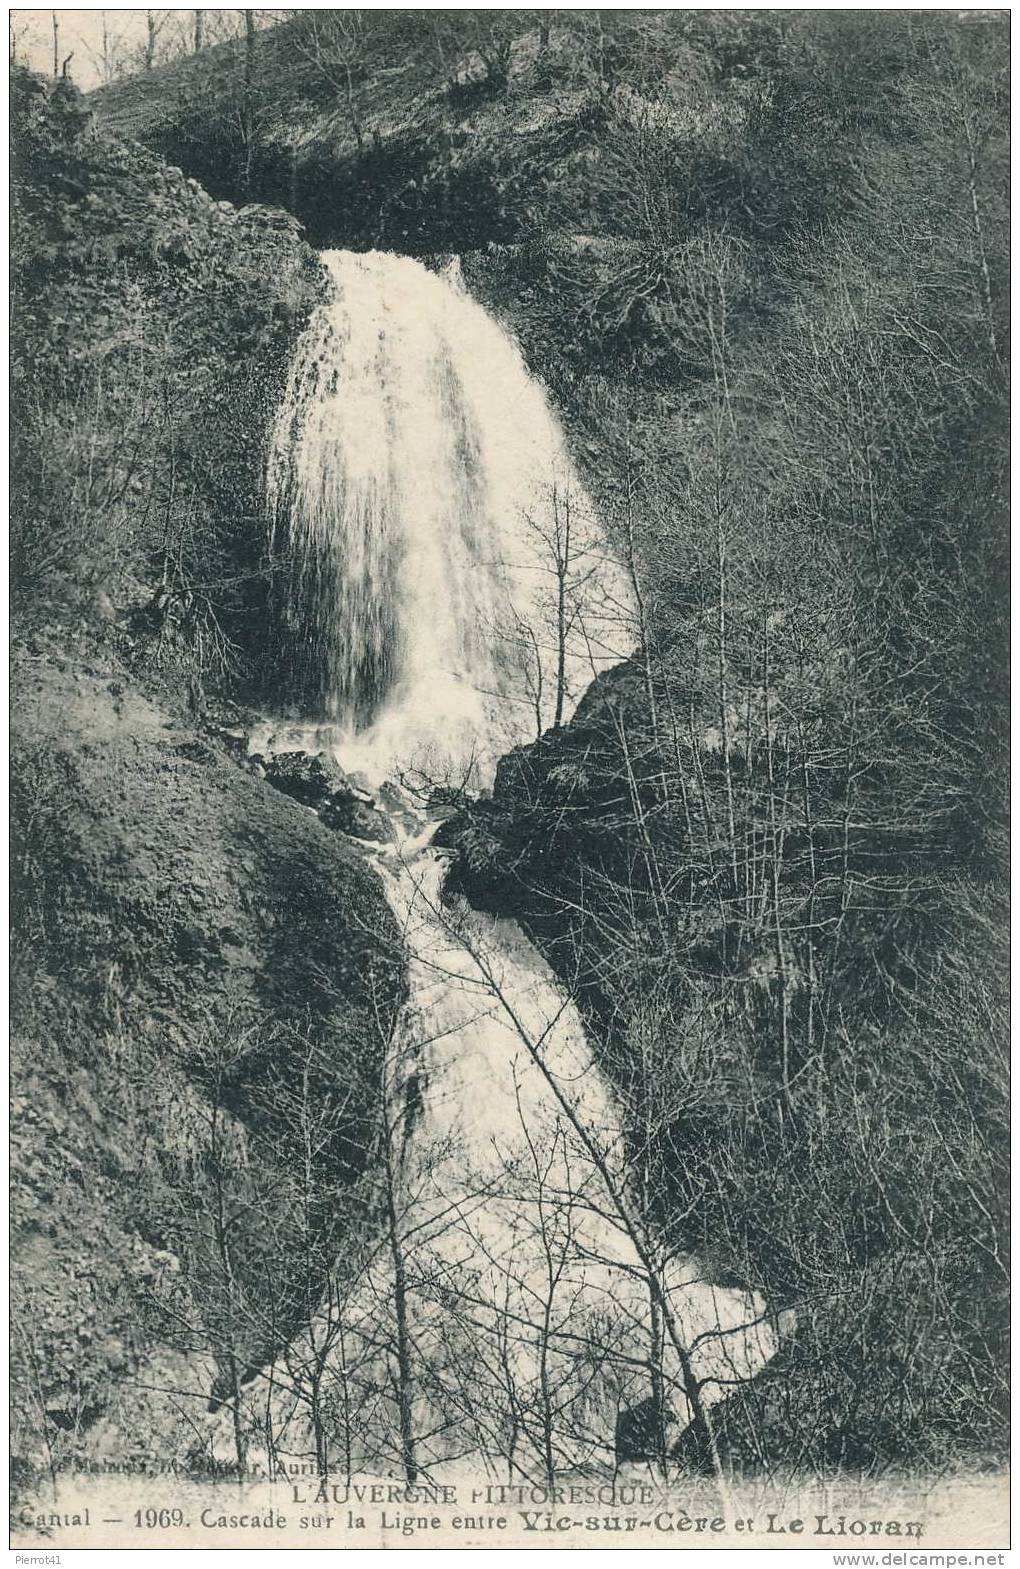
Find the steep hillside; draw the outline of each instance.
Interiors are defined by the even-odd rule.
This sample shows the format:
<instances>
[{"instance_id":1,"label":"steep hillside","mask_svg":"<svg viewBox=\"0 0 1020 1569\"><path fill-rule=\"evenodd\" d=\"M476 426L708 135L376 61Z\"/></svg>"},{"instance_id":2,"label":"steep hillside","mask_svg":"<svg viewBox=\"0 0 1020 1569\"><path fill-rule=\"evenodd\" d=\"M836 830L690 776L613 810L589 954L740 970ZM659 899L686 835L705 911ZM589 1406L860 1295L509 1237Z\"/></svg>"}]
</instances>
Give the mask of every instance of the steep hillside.
<instances>
[{"instance_id":1,"label":"steep hillside","mask_svg":"<svg viewBox=\"0 0 1020 1569\"><path fill-rule=\"evenodd\" d=\"M197 1417L218 1387L229 1387L292 1332L359 1212L358 1183L370 1165L382 1059L402 984L399 937L378 883L354 847L237 763L215 734L143 695L113 650L95 651L84 668L38 647L18 656L13 694L12 785L16 927L12 960L15 1086L12 1186L16 1324L13 1370L21 1404L16 1452L34 1459L59 1442L81 1443L166 1347L206 1357L211 1382L181 1386ZM313 1210L294 1181L314 1121ZM174 1435L156 1429L148 1442L165 1453ZM114 1434L117 1448L139 1442L129 1428Z\"/></svg>"},{"instance_id":2,"label":"steep hillside","mask_svg":"<svg viewBox=\"0 0 1020 1569\"><path fill-rule=\"evenodd\" d=\"M410 254L519 242L552 231L634 237L630 205L638 196L626 174L636 138L681 152L677 195L697 213L711 193L697 189L702 172L718 187L733 183L735 150L769 104L772 71L790 55L838 43L838 28L783 14L538 12L526 10L465 13L398 11L312 13L94 93L97 112L117 130L146 142L200 177L218 195L277 201L300 216L315 244L393 249ZM786 199L779 189L766 199L779 215ZM811 167L815 155L803 148L798 161Z\"/></svg>"},{"instance_id":3,"label":"steep hillside","mask_svg":"<svg viewBox=\"0 0 1020 1569\"><path fill-rule=\"evenodd\" d=\"M320 288L319 264L297 235L297 223L279 211L214 202L195 182L142 149L96 133L91 112L68 83L46 84L19 69L12 77L14 186L12 281L15 307L12 352L14 410L12 565L18 625L60 624L64 636L115 623L133 639L132 659L156 677L164 670L176 686L243 677L262 644L250 632L267 594L261 504L265 443L290 350Z\"/></svg>"},{"instance_id":4,"label":"steep hillside","mask_svg":"<svg viewBox=\"0 0 1020 1569\"><path fill-rule=\"evenodd\" d=\"M577 25L527 12L480 14L410 12L307 14L281 26L205 52L150 75L118 83L93 95L99 114L120 132L139 138L199 176L216 195L277 201L300 216L315 244L389 247L408 254L475 246L520 237L525 171L561 162L575 140L584 143L593 72L579 67Z\"/></svg>"},{"instance_id":5,"label":"steep hillside","mask_svg":"<svg viewBox=\"0 0 1020 1569\"><path fill-rule=\"evenodd\" d=\"M350 841L246 767L233 695L257 681L257 655L273 653L260 612L267 596L260 511L264 441L288 347L317 290L318 268L285 214L220 207L177 169L95 132L77 93L18 73L14 79L15 144L12 528L14 583L12 712L14 1173L12 1178L17 1456L32 1463L87 1443L130 1389L136 1398L114 1447L175 1449L144 1397L145 1369L153 1355L201 1358L190 1397L197 1412L287 1337L359 1214L358 1184L369 1167L383 1056L404 980L400 940L377 878ZM295 1186L298 1149L313 1196ZM307 1165L309 1119L317 1130Z\"/></svg>"}]
</instances>

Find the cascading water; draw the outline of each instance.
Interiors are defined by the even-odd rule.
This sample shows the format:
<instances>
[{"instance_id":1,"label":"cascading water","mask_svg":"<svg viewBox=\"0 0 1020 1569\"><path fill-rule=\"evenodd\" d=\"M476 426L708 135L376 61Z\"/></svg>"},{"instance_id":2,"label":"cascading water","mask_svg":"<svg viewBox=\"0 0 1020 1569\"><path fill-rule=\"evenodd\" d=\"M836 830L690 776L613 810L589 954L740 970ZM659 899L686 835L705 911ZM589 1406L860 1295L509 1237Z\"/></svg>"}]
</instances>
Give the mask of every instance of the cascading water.
<instances>
[{"instance_id":1,"label":"cascading water","mask_svg":"<svg viewBox=\"0 0 1020 1569\"><path fill-rule=\"evenodd\" d=\"M438 275L412 260L387 254L334 251L323 255L334 292L311 320L297 353L275 429L268 479L273 554L284 589L284 614L320 715L335 726L335 741L349 763L377 778L418 763L434 776L474 764L476 783L509 746L564 716L596 670L622 657L631 642L627 595L593 523L590 507L540 385L529 376L514 340L463 290L457 268Z\"/></svg>"},{"instance_id":2,"label":"cascading water","mask_svg":"<svg viewBox=\"0 0 1020 1569\"><path fill-rule=\"evenodd\" d=\"M388 1072L388 1119L400 1154L401 1236L420 1372L417 1383L430 1430L438 1412L456 1413L460 1451L511 1460L523 1474L547 1478L556 1471L613 1464L615 1419L650 1398L652 1366L658 1368L668 1427L682 1430L693 1416L686 1386L692 1372L705 1409L756 1373L775 1351L776 1340L760 1297L710 1283L696 1258L662 1255L650 1241L630 1185L617 1106L592 1057L578 1012L515 922L486 916L441 898L442 860L426 843L428 831L377 859L411 954L411 997ZM373 1297L375 1313L390 1301L389 1282ZM450 1450L433 1442L421 1456L427 1463ZM682 1367L679 1347L691 1354Z\"/></svg>"},{"instance_id":3,"label":"cascading water","mask_svg":"<svg viewBox=\"0 0 1020 1569\"><path fill-rule=\"evenodd\" d=\"M410 995L385 1072L386 1244L346 1287L342 1316L310 1327L313 1362L327 1346L350 1445L352 1419L363 1457L426 1466L468 1454L531 1477L612 1459L615 1416L655 1395L682 1427L693 1414L687 1391L693 1374L706 1407L766 1363L777 1343L759 1298L709 1283L694 1259L666 1258L648 1237L629 1186L618 1109L594 1062L576 1009L517 927L442 901L442 855L430 846L431 826L404 811L396 847L372 852L410 952ZM287 611L319 673L317 750L325 740L342 764L380 780L408 769L456 768L483 783L496 755L570 710L576 694L625 642L628 598L602 544L541 388L528 376L515 344L456 283L404 258L328 253L335 294L307 328L277 425L269 488L275 553L289 560ZM274 1418L277 1451L307 1452L307 1402L297 1397ZM289 1351L293 1388L310 1355L303 1342ZM285 728L259 744L285 751L297 737Z\"/></svg>"}]
</instances>

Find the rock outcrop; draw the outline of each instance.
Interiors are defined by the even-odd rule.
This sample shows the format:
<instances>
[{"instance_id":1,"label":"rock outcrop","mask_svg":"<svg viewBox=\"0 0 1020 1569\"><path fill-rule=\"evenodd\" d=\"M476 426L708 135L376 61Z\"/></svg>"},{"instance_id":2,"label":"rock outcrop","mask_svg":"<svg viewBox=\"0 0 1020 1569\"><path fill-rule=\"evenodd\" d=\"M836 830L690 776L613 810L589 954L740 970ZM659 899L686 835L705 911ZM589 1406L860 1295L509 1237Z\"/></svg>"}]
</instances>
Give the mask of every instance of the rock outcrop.
<instances>
[{"instance_id":1,"label":"rock outcrop","mask_svg":"<svg viewBox=\"0 0 1020 1569\"><path fill-rule=\"evenodd\" d=\"M374 843L391 843L395 835L393 825L384 813L376 809L372 795L350 778L328 752L313 754L296 751L275 754L267 758L257 753L251 755L250 762L268 785L316 812L321 822L328 828L354 839Z\"/></svg>"}]
</instances>

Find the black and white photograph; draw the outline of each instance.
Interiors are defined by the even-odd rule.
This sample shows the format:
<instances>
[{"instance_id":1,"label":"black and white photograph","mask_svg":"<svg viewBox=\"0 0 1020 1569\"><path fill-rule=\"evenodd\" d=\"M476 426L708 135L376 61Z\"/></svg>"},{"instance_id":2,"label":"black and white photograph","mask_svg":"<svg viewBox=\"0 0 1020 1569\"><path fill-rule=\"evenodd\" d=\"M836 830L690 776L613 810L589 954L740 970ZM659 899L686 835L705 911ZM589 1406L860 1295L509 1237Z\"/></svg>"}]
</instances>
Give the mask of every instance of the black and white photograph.
<instances>
[{"instance_id":1,"label":"black and white photograph","mask_svg":"<svg viewBox=\"0 0 1020 1569\"><path fill-rule=\"evenodd\" d=\"M1009 10L768 8L318 8L10 11L11 1545L29 1565L78 1549L822 1551L833 1564L1003 1563L1009 1546Z\"/></svg>"}]
</instances>

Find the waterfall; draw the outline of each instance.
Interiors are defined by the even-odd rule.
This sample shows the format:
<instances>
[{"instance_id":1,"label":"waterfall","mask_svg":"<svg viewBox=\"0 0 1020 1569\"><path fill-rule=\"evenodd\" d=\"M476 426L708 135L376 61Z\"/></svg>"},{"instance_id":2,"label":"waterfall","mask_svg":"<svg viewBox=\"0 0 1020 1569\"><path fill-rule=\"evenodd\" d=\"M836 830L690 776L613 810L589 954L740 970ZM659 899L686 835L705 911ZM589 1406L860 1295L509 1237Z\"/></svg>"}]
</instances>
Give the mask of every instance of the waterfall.
<instances>
[{"instance_id":1,"label":"waterfall","mask_svg":"<svg viewBox=\"0 0 1020 1569\"><path fill-rule=\"evenodd\" d=\"M468 773L481 783L500 754L567 714L595 672L625 655L632 641L628 593L603 541L544 390L528 373L515 341L465 292L457 265L438 275L410 258L334 251L324 254L331 292L303 335L276 422L268 473L272 554L286 623L308 697L350 763L377 780L416 764L432 778Z\"/></svg>"},{"instance_id":2,"label":"waterfall","mask_svg":"<svg viewBox=\"0 0 1020 1569\"><path fill-rule=\"evenodd\" d=\"M715 1285L696 1259L669 1256L645 1241L630 1186L619 1110L593 1059L577 1009L517 926L442 899L443 854L430 845L433 826L391 780L378 800L391 806L397 844L371 851L410 953L409 998L385 1065L382 1098L385 1240L348 1276L286 1359L293 1388L326 1355L350 1450L352 1410L362 1454L400 1464L410 1434L420 1467L473 1456L531 1478L594 1464L612 1466L615 1422L658 1390L680 1430L693 1416L685 1385L692 1365L706 1407L762 1367L777 1345L763 1302L751 1292ZM286 564L284 609L317 680L303 743L380 782L414 769L485 780L499 752L571 710L577 695L627 638L628 598L567 455L562 433L512 339L469 298L458 281L396 256L327 253L334 292L305 332L277 423L269 485L274 555ZM307 1454L307 1400L297 1395L274 1418L276 1448ZM302 727L279 727L258 744L282 751L302 742Z\"/></svg>"}]
</instances>

